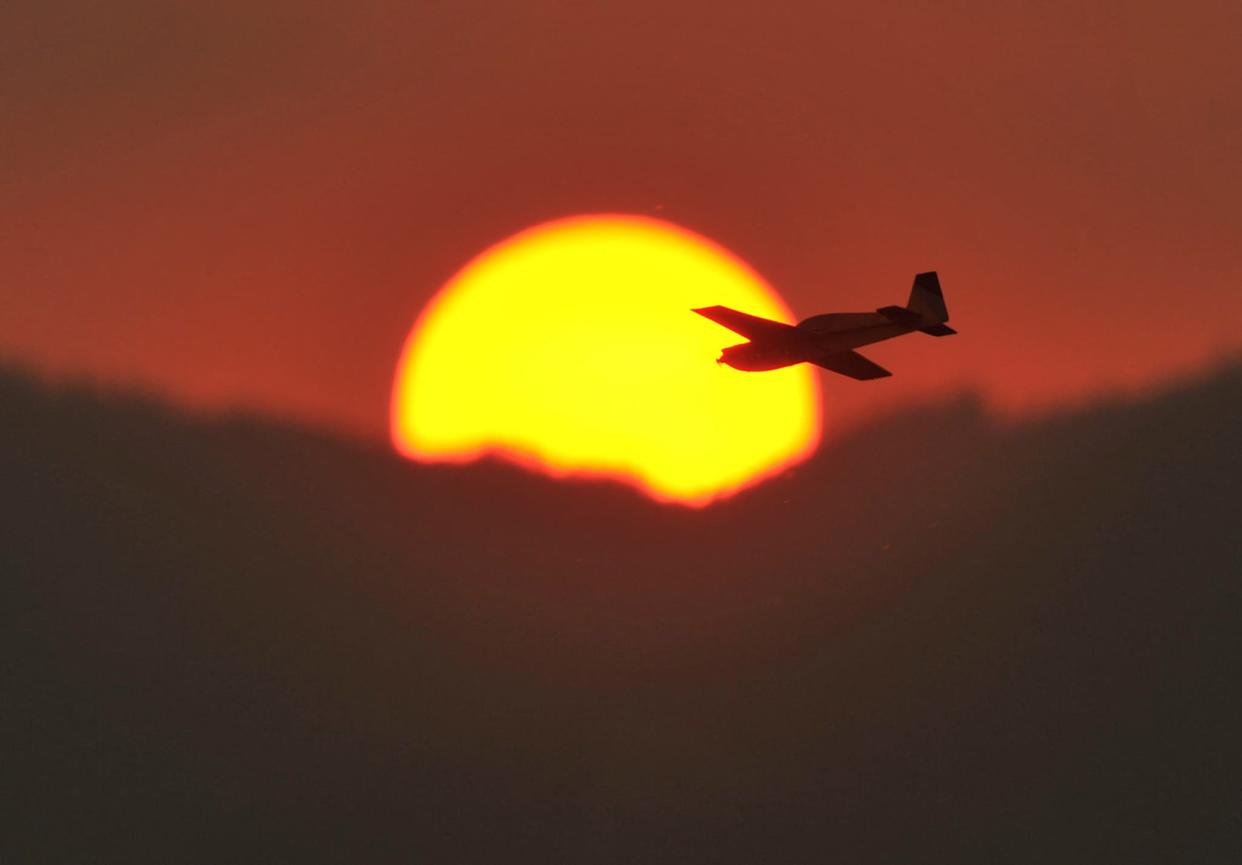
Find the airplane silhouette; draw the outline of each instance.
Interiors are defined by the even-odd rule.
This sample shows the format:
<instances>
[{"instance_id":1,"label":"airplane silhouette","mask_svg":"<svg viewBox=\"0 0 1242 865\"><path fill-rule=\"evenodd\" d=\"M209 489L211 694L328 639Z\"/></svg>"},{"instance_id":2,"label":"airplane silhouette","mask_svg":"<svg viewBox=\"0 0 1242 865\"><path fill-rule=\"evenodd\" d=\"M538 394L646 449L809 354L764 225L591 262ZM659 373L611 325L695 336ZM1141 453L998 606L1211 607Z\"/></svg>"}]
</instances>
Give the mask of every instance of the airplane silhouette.
<instances>
[{"instance_id":1,"label":"airplane silhouette","mask_svg":"<svg viewBox=\"0 0 1242 865\"><path fill-rule=\"evenodd\" d=\"M916 274L907 306L884 306L871 313L834 313L818 315L804 320L795 326L754 316L721 306L697 308L693 311L747 338L750 342L724 348L717 362L745 371L765 371L808 362L853 379L867 380L891 376L890 372L852 349L916 331L939 337L957 333L945 324L949 318L937 274L933 271Z\"/></svg>"}]
</instances>

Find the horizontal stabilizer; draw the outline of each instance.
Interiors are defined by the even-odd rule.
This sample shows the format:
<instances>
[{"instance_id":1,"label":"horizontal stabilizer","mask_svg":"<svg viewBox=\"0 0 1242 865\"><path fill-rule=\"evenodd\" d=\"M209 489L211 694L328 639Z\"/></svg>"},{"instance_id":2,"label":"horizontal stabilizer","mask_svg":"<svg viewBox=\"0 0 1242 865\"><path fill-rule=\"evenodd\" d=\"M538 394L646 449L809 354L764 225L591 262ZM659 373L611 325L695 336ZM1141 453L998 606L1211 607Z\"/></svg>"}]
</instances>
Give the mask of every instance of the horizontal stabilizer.
<instances>
[{"instance_id":1,"label":"horizontal stabilizer","mask_svg":"<svg viewBox=\"0 0 1242 865\"><path fill-rule=\"evenodd\" d=\"M876 311L894 323L899 325L911 327L916 327L922 322L922 318L919 314L904 307L894 305L880 308Z\"/></svg>"},{"instance_id":2,"label":"horizontal stabilizer","mask_svg":"<svg viewBox=\"0 0 1242 865\"><path fill-rule=\"evenodd\" d=\"M712 306L691 310L751 340L761 340L766 337L783 336L793 329L791 325L754 316L722 306Z\"/></svg>"},{"instance_id":3,"label":"horizontal stabilizer","mask_svg":"<svg viewBox=\"0 0 1242 865\"><path fill-rule=\"evenodd\" d=\"M826 369L857 380L869 380L891 376L891 372L876 364L855 351L847 351L828 354L816 359L812 362Z\"/></svg>"},{"instance_id":4,"label":"horizontal stabilizer","mask_svg":"<svg viewBox=\"0 0 1242 865\"><path fill-rule=\"evenodd\" d=\"M938 337L953 335L957 333L954 329L944 324L939 324L931 326L919 328L919 332Z\"/></svg>"}]
</instances>

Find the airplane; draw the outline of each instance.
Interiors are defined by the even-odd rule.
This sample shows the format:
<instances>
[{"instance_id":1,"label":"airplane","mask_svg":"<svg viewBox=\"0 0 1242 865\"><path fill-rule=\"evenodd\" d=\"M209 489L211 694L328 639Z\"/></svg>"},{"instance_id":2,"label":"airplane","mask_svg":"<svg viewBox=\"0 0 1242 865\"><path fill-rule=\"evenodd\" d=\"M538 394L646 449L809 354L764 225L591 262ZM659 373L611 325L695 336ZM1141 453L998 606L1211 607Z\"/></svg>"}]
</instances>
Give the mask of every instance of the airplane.
<instances>
[{"instance_id":1,"label":"airplane","mask_svg":"<svg viewBox=\"0 0 1242 865\"><path fill-rule=\"evenodd\" d=\"M808 362L856 380L869 380L891 376L891 372L856 352L855 348L916 331L938 337L953 335L956 331L947 326L948 314L936 271L916 274L907 306L884 306L874 312L821 314L804 320L795 326L754 316L722 306L697 308L693 311L747 338L750 342L724 348L717 362L744 371L765 371Z\"/></svg>"}]
</instances>

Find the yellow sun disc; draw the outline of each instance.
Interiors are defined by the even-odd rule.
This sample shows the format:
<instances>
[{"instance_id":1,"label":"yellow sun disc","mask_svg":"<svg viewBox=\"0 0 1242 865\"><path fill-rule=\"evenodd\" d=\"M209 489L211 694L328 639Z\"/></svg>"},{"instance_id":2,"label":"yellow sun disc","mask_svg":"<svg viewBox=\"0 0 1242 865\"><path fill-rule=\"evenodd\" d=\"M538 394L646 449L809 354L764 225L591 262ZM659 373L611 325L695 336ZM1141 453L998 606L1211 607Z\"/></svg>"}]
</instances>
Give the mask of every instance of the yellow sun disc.
<instances>
[{"instance_id":1,"label":"yellow sun disc","mask_svg":"<svg viewBox=\"0 0 1242 865\"><path fill-rule=\"evenodd\" d=\"M553 475L605 476L632 483L657 500L699 505L762 479L810 453L818 443L821 427L818 388L811 370L804 365L764 373L743 373L715 363L722 347L746 341L692 312L691 308L720 304L765 317L788 321L792 318L777 293L742 261L712 241L670 223L634 216L594 215L544 223L500 242L473 259L438 292L414 324L398 363L392 399L391 435L399 452L421 461L462 461L493 453Z\"/></svg>"}]
</instances>

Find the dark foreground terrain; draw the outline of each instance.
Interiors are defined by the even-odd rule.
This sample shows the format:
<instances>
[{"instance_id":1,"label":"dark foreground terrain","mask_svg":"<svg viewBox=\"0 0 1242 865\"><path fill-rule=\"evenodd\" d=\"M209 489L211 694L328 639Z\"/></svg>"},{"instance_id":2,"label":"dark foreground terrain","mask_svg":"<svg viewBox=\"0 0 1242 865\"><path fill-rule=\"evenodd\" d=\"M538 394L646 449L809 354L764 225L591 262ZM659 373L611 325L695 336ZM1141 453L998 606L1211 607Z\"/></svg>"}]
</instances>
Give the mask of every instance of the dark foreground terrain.
<instances>
[{"instance_id":1,"label":"dark foreground terrain","mask_svg":"<svg viewBox=\"0 0 1242 865\"><path fill-rule=\"evenodd\" d=\"M1242 847L1242 369L1234 368L1158 396L1004 426L970 400L910 412L849 436L787 476L703 512L660 507L611 484L558 484L499 465L432 469L314 432L246 418L193 419L136 398L42 385L13 372L0 376L0 599L3 651L0 862L859 863L1239 862Z\"/></svg>"}]
</instances>

